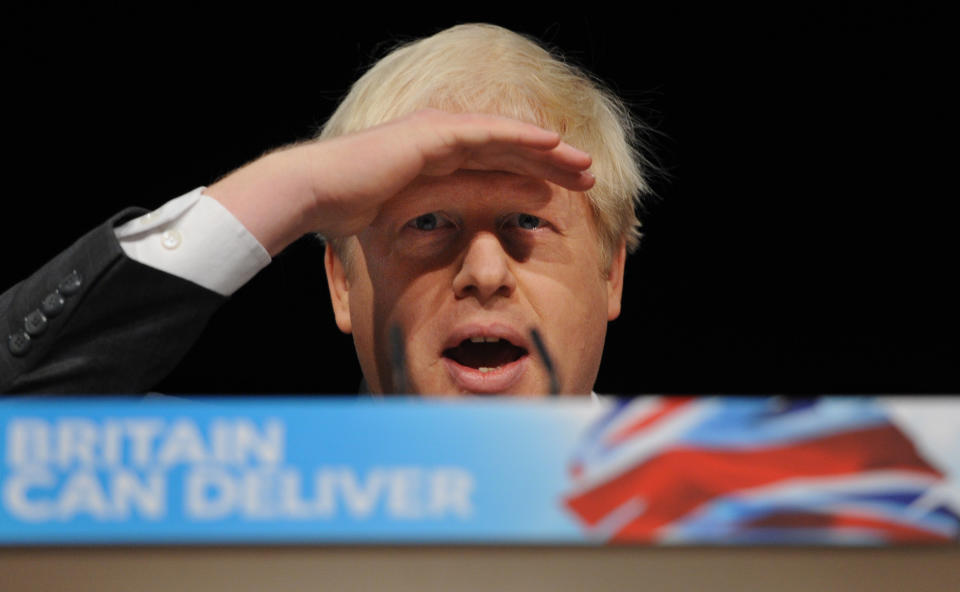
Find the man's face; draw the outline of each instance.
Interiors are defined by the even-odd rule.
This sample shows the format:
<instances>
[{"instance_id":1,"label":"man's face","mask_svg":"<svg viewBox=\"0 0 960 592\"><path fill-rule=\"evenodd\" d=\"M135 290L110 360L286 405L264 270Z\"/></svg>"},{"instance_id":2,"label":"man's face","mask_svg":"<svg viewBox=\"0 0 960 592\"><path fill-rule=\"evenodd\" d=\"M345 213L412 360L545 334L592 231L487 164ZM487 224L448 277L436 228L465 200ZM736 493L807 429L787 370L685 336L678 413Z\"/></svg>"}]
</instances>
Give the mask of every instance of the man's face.
<instances>
[{"instance_id":1,"label":"man's face","mask_svg":"<svg viewBox=\"0 0 960 592\"><path fill-rule=\"evenodd\" d=\"M538 329L553 360L562 393L590 393L599 369L607 322L619 315L624 257L623 246L616 251L609 269L603 269L596 229L586 197L541 180L506 173L462 171L444 177L421 177L385 204L375 221L357 237L349 273L331 252L325 258L338 327L353 334L361 367L373 392L392 392L389 332L394 325L402 329L409 391L425 394L548 394L550 379L530 337L531 328Z\"/></svg>"}]
</instances>

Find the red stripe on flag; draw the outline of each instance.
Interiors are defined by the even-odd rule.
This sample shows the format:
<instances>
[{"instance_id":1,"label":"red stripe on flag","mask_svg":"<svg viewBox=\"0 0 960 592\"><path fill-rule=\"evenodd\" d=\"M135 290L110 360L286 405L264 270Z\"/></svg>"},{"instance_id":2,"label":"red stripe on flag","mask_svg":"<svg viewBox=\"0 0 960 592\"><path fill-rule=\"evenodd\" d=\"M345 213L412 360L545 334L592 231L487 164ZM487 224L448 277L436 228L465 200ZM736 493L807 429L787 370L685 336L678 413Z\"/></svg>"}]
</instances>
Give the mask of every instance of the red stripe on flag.
<instances>
[{"instance_id":1,"label":"red stripe on flag","mask_svg":"<svg viewBox=\"0 0 960 592\"><path fill-rule=\"evenodd\" d=\"M782 446L747 450L711 449L674 447L589 490L567 498L564 503L587 525L594 526L611 512L634 498L640 498L645 511L613 533L616 541L649 541L660 528L682 517L711 499L740 490L750 489L794 478L839 476L879 470L902 470L940 477L940 473L919 456L911 442L895 426L886 425L851 431Z\"/></svg>"},{"instance_id":2,"label":"red stripe on flag","mask_svg":"<svg viewBox=\"0 0 960 592\"><path fill-rule=\"evenodd\" d=\"M671 397L663 399L659 409L648 415L642 417L636 421L623 427L608 437L607 443L612 445L617 444L625 440L631 436L657 422L685 407L695 399L695 397Z\"/></svg>"}]
</instances>

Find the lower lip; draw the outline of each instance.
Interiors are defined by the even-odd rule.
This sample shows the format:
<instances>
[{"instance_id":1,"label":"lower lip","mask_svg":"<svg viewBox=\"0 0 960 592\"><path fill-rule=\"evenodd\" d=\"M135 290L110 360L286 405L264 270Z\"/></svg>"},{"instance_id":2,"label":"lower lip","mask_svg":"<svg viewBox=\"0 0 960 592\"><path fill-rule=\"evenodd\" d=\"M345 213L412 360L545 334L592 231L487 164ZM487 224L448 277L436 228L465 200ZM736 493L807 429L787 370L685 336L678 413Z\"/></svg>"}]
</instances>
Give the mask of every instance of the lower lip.
<instances>
[{"instance_id":1,"label":"lower lip","mask_svg":"<svg viewBox=\"0 0 960 592\"><path fill-rule=\"evenodd\" d=\"M493 394L506 392L521 379L527 368L529 355L525 355L519 359L487 372L481 372L475 368L464 366L449 358L442 358L446 366L449 375L459 390L480 394Z\"/></svg>"}]
</instances>

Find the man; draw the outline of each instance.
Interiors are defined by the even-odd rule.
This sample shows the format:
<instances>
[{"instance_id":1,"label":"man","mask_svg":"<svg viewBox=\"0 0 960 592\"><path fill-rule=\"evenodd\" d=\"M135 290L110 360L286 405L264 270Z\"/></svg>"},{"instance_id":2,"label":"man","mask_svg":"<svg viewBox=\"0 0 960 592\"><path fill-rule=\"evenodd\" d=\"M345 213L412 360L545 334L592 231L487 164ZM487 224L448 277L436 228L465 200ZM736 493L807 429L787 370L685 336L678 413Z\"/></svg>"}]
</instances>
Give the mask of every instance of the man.
<instances>
[{"instance_id":1,"label":"man","mask_svg":"<svg viewBox=\"0 0 960 592\"><path fill-rule=\"evenodd\" d=\"M534 394L549 392L551 378L532 341L531 329L538 329L553 360L561 393L590 393L599 367L607 322L619 314L625 252L637 244L636 198L644 189L627 109L588 78L523 37L495 26L458 26L390 53L356 83L315 142L280 149L146 216L131 220L133 211L119 215L0 298L7 344L0 356L0 388L8 392L135 391L148 389L177 363L216 306L298 236L316 231L331 242L324 260L337 325L353 335L364 378L372 392L398 391L391 372L390 331L399 328L408 390L425 394L493 393Z\"/></svg>"}]
</instances>

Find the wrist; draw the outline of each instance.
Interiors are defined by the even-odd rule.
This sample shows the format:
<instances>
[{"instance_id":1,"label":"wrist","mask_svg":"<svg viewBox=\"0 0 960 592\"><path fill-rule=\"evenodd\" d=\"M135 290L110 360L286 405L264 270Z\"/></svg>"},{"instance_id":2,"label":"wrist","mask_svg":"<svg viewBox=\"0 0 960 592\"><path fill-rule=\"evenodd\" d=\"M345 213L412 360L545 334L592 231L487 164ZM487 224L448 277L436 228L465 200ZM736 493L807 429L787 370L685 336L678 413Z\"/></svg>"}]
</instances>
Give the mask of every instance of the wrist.
<instances>
[{"instance_id":1,"label":"wrist","mask_svg":"<svg viewBox=\"0 0 960 592\"><path fill-rule=\"evenodd\" d=\"M299 178L305 174L301 171L298 176L296 166L291 166L289 151L278 151L267 155L231 173L204 190L204 194L220 202L260 243L272 257L311 229L309 222L310 205L313 200L307 184L301 183Z\"/></svg>"}]
</instances>

